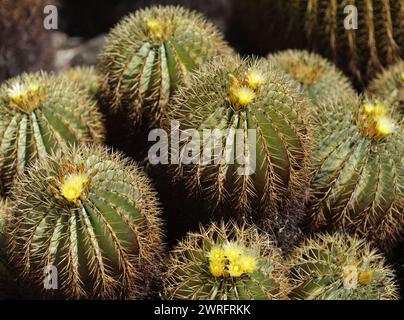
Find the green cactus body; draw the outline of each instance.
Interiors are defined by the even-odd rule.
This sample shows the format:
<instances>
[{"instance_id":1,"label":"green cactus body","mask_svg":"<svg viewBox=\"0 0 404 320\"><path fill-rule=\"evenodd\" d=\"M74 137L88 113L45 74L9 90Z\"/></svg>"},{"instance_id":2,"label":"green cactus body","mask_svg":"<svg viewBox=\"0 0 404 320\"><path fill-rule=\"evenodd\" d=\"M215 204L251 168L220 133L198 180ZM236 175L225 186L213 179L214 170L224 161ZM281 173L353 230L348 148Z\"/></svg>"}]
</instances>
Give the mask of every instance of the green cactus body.
<instances>
[{"instance_id":1,"label":"green cactus body","mask_svg":"<svg viewBox=\"0 0 404 320\"><path fill-rule=\"evenodd\" d=\"M403 133L402 124L389 114L388 107L379 103L363 102L359 99L352 99L346 102L346 107L356 111L350 122L346 121L340 121L330 122L321 132L318 146L314 153L313 167L314 175L311 185L311 194L308 207L311 226L333 229L341 227L348 231L358 233L376 241L379 246L388 248L403 231L404 219L402 212L403 207L404 169L402 161L403 155Z\"/></svg>"},{"instance_id":2,"label":"green cactus body","mask_svg":"<svg viewBox=\"0 0 404 320\"><path fill-rule=\"evenodd\" d=\"M94 67L90 66L83 66L79 67L75 67L64 72L59 75L68 81L77 85L79 89L83 91L88 93L91 98L96 98L99 91L100 85L100 78L98 72Z\"/></svg>"},{"instance_id":3,"label":"green cactus body","mask_svg":"<svg viewBox=\"0 0 404 320\"><path fill-rule=\"evenodd\" d=\"M96 299L139 298L149 294L149 281L159 272L162 243L160 212L155 192L151 188L148 180L136 165L117 154L111 154L102 147L92 147L82 146L69 149L61 149L56 154L36 163L28 172L17 179L12 192L13 203L10 212L10 222L7 230L10 237L9 250L12 264L18 271L22 282L36 288L43 297L50 295L67 298L89 298ZM43 281L44 267L55 266L58 271L58 290L44 290Z\"/></svg>"},{"instance_id":4,"label":"green cactus body","mask_svg":"<svg viewBox=\"0 0 404 320\"><path fill-rule=\"evenodd\" d=\"M221 214L231 214L237 217L255 215L269 216L285 205L292 203L303 194L304 184L307 175L308 159L310 152L307 113L307 102L304 98L285 76L271 70L266 61L246 60L231 57L206 65L196 72L187 86L182 86L170 105L166 125L175 120L179 122L181 131L192 129L199 131L203 144L200 149L200 161L195 164L184 164L183 157L189 145L182 143L180 147L180 164L175 166L176 177L184 182L193 194L201 195L211 207ZM222 138L212 140L212 149L221 151L213 151L210 163L204 162L204 150L209 149L203 134L204 129L213 130L228 130L229 135L224 131ZM231 130L240 130L243 136L231 135ZM234 154L234 161L227 161L228 154ZM253 169L248 174L244 169ZM255 163L248 162L255 157ZM238 161L244 156L245 160Z\"/></svg>"},{"instance_id":5,"label":"green cactus body","mask_svg":"<svg viewBox=\"0 0 404 320\"><path fill-rule=\"evenodd\" d=\"M291 29L291 35L295 37L299 33L303 32L310 46L331 58L340 66L351 73L358 83L364 83L384 66L388 65L403 57L404 41L404 0L382 0L378 1L362 0L303 0L286 1L281 1L284 11L288 13ZM349 10L344 13L344 8L349 5L353 5L357 8L358 16L358 28L353 30L354 24L351 28L353 11ZM279 5L279 0L275 0L275 4ZM348 28L344 27L347 22L349 24ZM273 1L269 2L274 5Z\"/></svg>"},{"instance_id":6,"label":"green cactus body","mask_svg":"<svg viewBox=\"0 0 404 320\"><path fill-rule=\"evenodd\" d=\"M319 235L305 241L292 255L289 262L290 269L289 278L292 289L289 294L289 298L293 299L316 300L389 300L398 299L398 287L395 282L394 271L386 265L383 256L371 248L367 242L358 238L353 238L337 233L332 235Z\"/></svg>"},{"instance_id":7,"label":"green cactus body","mask_svg":"<svg viewBox=\"0 0 404 320\"><path fill-rule=\"evenodd\" d=\"M389 67L379 74L375 79L371 81L368 87L366 92L367 96L371 97L385 101L394 108L398 110L402 113L404 113L404 61L399 61L399 62Z\"/></svg>"},{"instance_id":8,"label":"green cactus body","mask_svg":"<svg viewBox=\"0 0 404 320\"><path fill-rule=\"evenodd\" d=\"M112 30L107 40L104 51L101 56L100 68L103 79L102 94L113 110L122 110L132 116L136 123L144 119L151 125L158 124L162 113L178 85L187 79L191 71L203 63L217 56L230 53L231 51L216 28L200 15L182 8L170 6L164 7L158 6L138 11L125 19Z\"/></svg>"},{"instance_id":9,"label":"green cactus body","mask_svg":"<svg viewBox=\"0 0 404 320\"><path fill-rule=\"evenodd\" d=\"M211 224L207 229L201 228L199 233L191 233L175 247L168 262L167 271L165 278L166 299L181 300L270 300L284 299L287 294L288 285L285 271L279 251L275 248L273 243L254 228L245 226L239 227L233 223L223 224Z\"/></svg>"},{"instance_id":10,"label":"green cactus body","mask_svg":"<svg viewBox=\"0 0 404 320\"><path fill-rule=\"evenodd\" d=\"M326 101L332 97L337 98L344 96L355 94L353 89L347 77L342 74L335 66L317 54L306 51L294 50L288 50L282 52L269 55L268 60L275 68L279 68L290 76L293 80L297 81L298 85L305 94L307 94L311 101L316 104ZM314 106L314 112L317 110Z\"/></svg>"},{"instance_id":11,"label":"green cactus body","mask_svg":"<svg viewBox=\"0 0 404 320\"><path fill-rule=\"evenodd\" d=\"M15 176L24 172L25 168L36 159L43 159L47 154L63 145L72 145L77 143L94 142L102 142L104 138L104 126L101 113L96 109L95 104L83 93L68 82L56 77L50 76L43 73L26 74L10 80L2 85L0 89L0 183L3 187L3 191L6 195Z\"/></svg>"}]
</instances>

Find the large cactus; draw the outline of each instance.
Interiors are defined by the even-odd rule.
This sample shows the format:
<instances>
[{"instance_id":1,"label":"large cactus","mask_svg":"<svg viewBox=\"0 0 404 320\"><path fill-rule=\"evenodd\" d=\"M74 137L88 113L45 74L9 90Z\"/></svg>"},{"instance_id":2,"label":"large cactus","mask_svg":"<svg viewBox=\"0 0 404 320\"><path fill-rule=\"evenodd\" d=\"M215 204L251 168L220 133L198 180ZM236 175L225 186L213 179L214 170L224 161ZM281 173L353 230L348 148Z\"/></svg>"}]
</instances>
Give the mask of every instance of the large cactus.
<instances>
[{"instance_id":1,"label":"large cactus","mask_svg":"<svg viewBox=\"0 0 404 320\"><path fill-rule=\"evenodd\" d=\"M337 68L321 56L317 54L302 50L289 50L269 55L268 60L275 68L279 68L288 74L292 79L296 81L298 85L305 94L307 94L311 101L315 104L321 103L333 97L338 98L344 96L354 95L354 91L348 78L341 73ZM317 112L315 106L313 112Z\"/></svg>"},{"instance_id":2,"label":"large cactus","mask_svg":"<svg viewBox=\"0 0 404 320\"><path fill-rule=\"evenodd\" d=\"M36 159L43 159L50 152L65 144L70 145L88 142L102 142L104 138L104 126L101 114L95 107L95 103L87 95L72 84L58 77L40 73L23 75L5 82L0 88L0 184L3 188L6 195L16 174L23 173L26 167Z\"/></svg>"},{"instance_id":3,"label":"large cactus","mask_svg":"<svg viewBox=\"0 0 404 320\"><path fill-rule=\"evenodd\" d=\"M202 16L198 14L179 7L167 6L157 6L138 11L121 21L109 34L104 50L101 55L100 68L103 79L102 92L105 99L113 110L120 110L130 115L137 122L144 120L151 125L158 123L162 113L178 85L188 78L190 72L203 63L217 56L232 52L231 51L216 28Z\"/></svg>"},{"instance_id":4,"label":"large cactus","mask_svg":"<svg viewBox=\"0 0 404 320\"><path fill-rule=\"evenodd\" d=\"M191 233L173 249L167 266L168 270L165 276L166 299L183 300L271 300L284 299L287 295L288 284L285 271L279 251L269 239L252 227L243 226L239 227L233 223L211 224L206 230L202 226L198 233Z\"/></svg>"},{"instance_id":5,"label":"large cactus","mask_svg":"<svg viewBox=\"0 0 404 320\"><path fill-rule=\"evenodd\" d=\"M194 159L189 165L186 158L192 144L181 142L180 147L179 164L175 166L176 178L184 181L191 193L201 195L212 209L217 209L218 213L232 215L236 217L263 216L276 221L276 210L292 204L303 195L310 151L307 114L307 103L305 99L284 75L272 70L265 60L258 61L251 59L243 60L237 57L229 57L203 66L179 91L170 105L166 125L170 125L174 119L179 122L181 131L186 133L190 128L199 131L203 145L193 152ZM213 138L211 144L207 143L208 139L202 132L207 129L221 129L223 136ZM205 159L205 151L211 151L211 159ZM291 216L298 216L296 211ZM171 162L175 160L172 153Z\"/></svg>"},{"instance_id":6,"label":"large cactus","mask_svg":"<svg viewBox=\"0 0 404 320\"><path fill-rule=\"evenodd\" d=\"M293 0L289 1L271 0L268 5L282 7L289 20L290 31L291 37L298 37L300 33L304 34L309 46L333 59L337 64L350 72L359 83L365 82L383 67L403 57L404 47L404 0L379 0L375 1L367 0ZM353 5L357 8L358 16L358 29L345 28L344 20L349 16L343 9L348 5Z\"/></svg>"},{"instance_id":7,"label":"large cactus","mask_svg":"<svg viewBox=\"0 0 404 320\"><path fill-rule=\"evenodd\" d=\"M378 245L388 248L403 231L404 217L402 213L404 196L403 137L403 130L402 123L391 114L388 107L379 102L363 101L358 98L345 100L346 109L355 110L342 121L336 116L334 121L323 127L319 136L319 144L314 153L313 167L314 177L311 184L311 199L308 207L310 214L312 226L334 229L341 227L350 232L357 232L376 241Z\"/></svg>"},{"instance_id":8,"label":"large cactus","mask_svg":"<svg viewBox=\"0 0 404 320\"><path fill-rule=\"evenodd\" d=\"M399 110L402 113L404 113L404 61L399 61L399 62L387 68L374 79L371 81L367 89L366 94L371 97L377 98L383 101L385 101L394 108Z\"/></svg>"},{"instance_id":9,"label":"large cactus","mask_svg":"<svg viewBox=\"0 0 404 320\"><path fill-rule=\"evenodd\" d=\"M17 270L23 282L37 288L38 292L44 288L43 281L44 268L51 265L56 266L58 273L58 290L46 290L42 293L44 297L52 296L71 298L139 298L149 294L153 278L157 275L162 251L162 232L160 218L160 211L155 193L151 188L148 180L136 165L117 154L111 154L101 147L82 146L59 150L56 154L36 163L28 172L18 178L13 188L12 197L13 201L10 211L10 222L7 228L10 239L9 251L11 256L11 265Z\"/></svg>"},{"instance_id":10,"label":"large cactus","mask_svg":"<svg viewBox=\"0 0 404 320\"><path fill-rule=\"evenodd\" d=\"M292 255L289 262L290 270L289 278L292 289L289 294L290 299L321 300L387 300L398 299L398 287L395 281L394 271L387 265L382 255L372 248L365 240L337 233L332 235L325 234L314 237L305 241Z\"/></svg>"}]
</instances>

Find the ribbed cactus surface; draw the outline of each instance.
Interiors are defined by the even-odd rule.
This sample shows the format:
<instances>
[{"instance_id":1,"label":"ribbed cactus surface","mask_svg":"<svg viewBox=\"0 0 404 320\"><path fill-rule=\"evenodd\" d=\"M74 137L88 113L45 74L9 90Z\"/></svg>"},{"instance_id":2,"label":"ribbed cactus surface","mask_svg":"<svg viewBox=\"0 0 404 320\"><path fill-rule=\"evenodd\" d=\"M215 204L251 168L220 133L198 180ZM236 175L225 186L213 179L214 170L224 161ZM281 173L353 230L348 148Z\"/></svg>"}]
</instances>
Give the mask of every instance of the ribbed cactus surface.
<instances>
[{"instance_id":1,"label":"ribbed cactus surface","mask_svg":"<svg viewBox=\"0 0 404 320\"><path fill-rule=\"evenodd\" d=\"M199 161L189 162L185 159L191 144L180 142L179 164L174 166L176 177L185 183L191 192L202 196L212 209L217 209L222 213L238 216L261 215L266 216L291 203L303 194L310 152L309 133L310 127L307 113L308 109L306 100L284 75L272 70L265 60L258 61L251 59L243 60L236 57L229 57L206 65L196 72L186 86L181 87L170 105L166 124L171 125L173 120L179 121L179 131L186 132L190 129L197 130L203 143L193 154ZM213 138L210 145L203 130L220 130L219 138L212 133ZM204 155L205 151L210 155L207 160Z\"/></svg>"},{"instance_id":2,"label":"ribbed cactus surface","mask_svg":"<svg viewBox=\"0 0 404 320\"><path fill-rule=\"evenodd\" d=\"M314 153L313 162L314 176L311 185L311 199L308 206L311 218L311 225L320 226L332 229L343 227L346 231L355 232L368 237L382 246L391 244L403 231L404 217L402 213L404 197L403 136L402 122L390 112L388 107L379 102L365 101L358 99L349 99L345 102L347 109L355 110L349 120L335 120L324 127L319 136L319 143Z\"/></svg>"},{"instance_id":3,"label":"ribbed cactus surface","mask_svg":"<svg viewBox=\"0 0 404 320\"><path fill-rule=\"evenodd\" d=\"M0 183L3 187L3 191L6 195L15 176L22 173L36 159L42 159L50 152L55 150L64 145L73 145L78 143L95 142L102 142L104 138L104 126L101 113L96 109L95 103L83 92L69 82L55 76L51 76L44 73L36 73L34 74L25 74L4 83L0 88Z\"/></svg>"},{"instance_id":4,"label":"ribbed cactus surface","mask_svg":"<svg viewBox=\"0 0 404 320\"><path fill-rule=\"evenodd\" d=\"M198 233L191 233L173 249L167 267L168 271L165 276L166 299L183 300L271 300L284 299L287 294L287 287L286 269L283 265L281 257L273 242L252 227L243 226L239 227L232 223L225 224L211 224L207 229L201 228Z\"/></svg>"},{"instance_id":5,"label":"ribbed cactus surface","mask_svg":"<svg viewBox=\"0 0 404 320\"><path fill-rule=\"evenodd\" d=\"M138 11L124 19L110 32L104 50L101 55L100 68L103 79L102 94L113 110L120 110L130 115L136 123L144 119L151 125L158 123L171 97L178 85L186 80L195 68L217 56L230 53L231 51L216 28L201 15L179 7L167 6L155 6Z\"/></svg>"},{"instance_id":6,"label":"ribbed cactus surface","mask_svg":"<svg viewBox=\"0 0 404 320\"><path fill-rule=\"evenodd\" d=\"M317 236L307 240L293 253L289 261L290 267L289 281L292 289L289 295L290 299L319 300L387 300L398 299L398 289L393 269L387 265L383 256L375 250L364 240L354 237L349 237L339 233L330 235L326 234Z\"/></svg>"},{"instance_id":7,"label":"ribbed cactus surface","mask_svg":"<svg viewBox=\"0 0 404 320\"><path fill-rule=\"evenodd\" d=\"M36 163L27 174L21 176L16 183L12 193L13 203L10 210L10 222L7 229L10 239L9 250L12 264L18 272L23 282L34 287L45 297L51 296L69 298L90 298L94 299L139 298L148 294L150 282L158 271L162 247L162 230L158 200L148 180L137 166L118 154L111 154L101 147L91 147L83 146L78 148L64 149L40 162ZM49 266L55 266L58 274L58 290L44 290L44 269Z\"/></svg>"}]
</instances>

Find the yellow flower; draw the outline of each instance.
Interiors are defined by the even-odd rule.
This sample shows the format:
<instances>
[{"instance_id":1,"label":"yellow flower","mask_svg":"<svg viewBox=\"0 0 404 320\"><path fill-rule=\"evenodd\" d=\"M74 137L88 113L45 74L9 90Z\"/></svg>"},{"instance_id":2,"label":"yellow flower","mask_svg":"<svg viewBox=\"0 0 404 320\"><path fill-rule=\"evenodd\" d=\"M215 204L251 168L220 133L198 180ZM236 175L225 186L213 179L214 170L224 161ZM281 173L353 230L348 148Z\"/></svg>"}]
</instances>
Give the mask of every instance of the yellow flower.
<instances>
[{"instance_id":1,"label":"yellow flower","mask_svg":"<svg viewBox=\"0 0 404 320\"><path fill-rule=\"evenodd\" d=\"M250 256L246 255L240 257L239 262L242 267L243 272L246 273L251 273L255 271L257 266L256 265L256 259Z\"/></svg>"},{"instance_id":2,"label":"yellow flower","mask_svg":"<svg viewBox=\"0 0 404 320\"><path fill-rule=\"evenodd\" d=\"M400 78L403 83L404 81L404 72L403 72L400 74Z\"/></svg>"},{"instance_id":3,"label":"yellow flower","mask_svg":"<svg viewBox=\"0 0 404 320\"><path fill-rule=\"evenodd\" d=\"M364 110L365 114L370 115L374 114L373 113L375 108L374 104L370 103L365 103L364 106Z\"/></svg>"},{"instance_id":4,"label":"yellow flower","mask_svg":"<svg viewBox=\"0 0 404 320\"><path fill-rule=\"evenodd\" d=\"M237 261L232 261L228 266L229 275L232 277L239 277L244 273L243 271L243 267L240 263L240 262L236 260Z\"/></svg>"},{"instance_id":5,"label":"yellow flower","mask_svg":"<svg viewBox=\"0 0 404 320\"><path fill-rule=\"evenodd\" d=\"M371 271L364 271L359 274L358 279L359 284L364 285L366 285L372 282L373 278L373 272Z\"/></svg>"},{"instance_id":6,"label":"yellow flower","mask_svg":"<svg viewBox=\"0 0 404 320\"><path fill-rule=\"evenodd\" d=\"M390 134L394 131L394 125L393 121L390 118L383 116L376 118L376 127L375 125L376 134L379 136L384 137Z\"/></svg>"},{"instance_id":7,"label":"yellow flower","mask_svg":"<svg viewBox=\"0 0 404 320\"><path fill-rule=\"evenodd\" d=\"M374 105L373 115L376 116L382 116L386 114L388 110L387 111L387 107L383 104L379 102L380 103L376 103L375 107Z\"/></svg>"},{"instance_id":8,"label":"yellow flower","mask_svg":"<svg viewBox=\"0 0 404 320\"><path fill-rule=\"evenodd\" d=\"M218 277L223 276L224 270L224 265L222 262L216 261L211 261L209 268L211 273L214 277Z\"/></svg>"},{"instance_id":9,"label":"yellow flower","mask_svg":"<svg viewBox=\"0 0 404 320\"><path fill-rule=\"evenodd\" d=\"M242 249L238 244L231 242L224 245L224 254L227 259L231 261L234 261L238 259L242 253Z\"/></svg>"},{"instance_id":10,"label":"yellow flower","mask_svg":"<svg viewBox=\"0 0 404 320\"><path fill-rule=\"evenodd\" d=\"M259 71L255 70L250 70L247 75L247 82L249 87L254 90L258 89L263 83L264 82L264 78L263 74Z\"/></svg>"},{"instance_id":11,"label":"yellow flower","mask_svg":"<svg viewBox=\"0 0 404 320\"><path fill-rule=\"evenodd\" d=\"M254 91L250 88L246 87L241 87L234 90L234 95L237 102L239 104L244 107L249 105L255 99L256 95Z\"/></svg>"},{"instance_id":12,"label":"yellow flower","mask_svg":"<svg viewBox=\"0 0 404 320\"><path fill-rule=\"evenodd\" d=\"M71 202L73 202L78 199L81 195L84 189L87 180L85 176L78 174L75 174L68 176L64 181L60 189L61 193L65 199Z\"/></svg>"},{"instance_id":13,"label":"yellow flower","mask_svg":"<svg viewBox=\"0 0 404 320\"><path fill-rule=\"evenodd\" d=\"M146 21L146 25L150 32L155 33L156 33L160 32L160 28L161 28L160 22L156 19L150 19Z\"/></svg>"},{"instance_id":14,"label":"yellow flower","mask_svg":"<svg viewBox=\"0 0 404 320\"><path fill-rule=\"evenodd\" d=\"M225 258L224 251L221 247L217 246L213 246L215 247L212 247L209 253L209 260L212 262L218 262L222 263Z\"/></svg>"}]
</instances>

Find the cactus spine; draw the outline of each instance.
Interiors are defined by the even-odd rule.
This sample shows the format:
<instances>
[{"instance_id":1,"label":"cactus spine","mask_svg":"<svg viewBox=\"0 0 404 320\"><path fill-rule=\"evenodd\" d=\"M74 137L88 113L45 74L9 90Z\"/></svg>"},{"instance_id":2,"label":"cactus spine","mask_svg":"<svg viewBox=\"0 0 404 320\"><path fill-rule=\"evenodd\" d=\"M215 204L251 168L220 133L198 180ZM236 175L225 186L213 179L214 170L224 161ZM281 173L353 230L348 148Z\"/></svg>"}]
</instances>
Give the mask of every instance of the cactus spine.
<instances>
[{"instance_id":1,"label":"cactus spine","mask_svg":"<svg viewBox=\"0 0 404 320\"><path fill-rule=\"evenodd\" d=\"M140 298L148 294L151 279L158 273L162 247L160 212L155 192L151 188L148 180L137 166L118 154L111 154L100 146L82 146L59 150L55 155L49 156L43 161L37 162L28 172L17 179L12 192L13 203L10 212L10 222L7 229L10 239L9 251L12 265L18 270L20 277L24 283L31 285L39 290L43 290L43 268L52 265L58 269L59 290L44 290L41 294L45 297L54 294L58 297L71 298L113 299L120 298Z\"/></svg>"},{"instance_id":2,"label":"cactus spine","mask_svg":"<svg viewBox=\"0 0 404 320\"><path fill-rule=\"evenodd\" d=\"M138 11L126 18L112 30L107 40L105 48L101 56L100 68L103 79L102 92L105 99L113 110L120 110L131 115L135 122L145 121L151 125L158 124L161 116L177 86L188 78L191 71L203 63L217 56L231 52L222 36L214 26L198 14L179 7L167 6L157 6Z\"/></svg>"},{"instance_id":3,"label":"cactus spine","mask_svg":"<svg viewBox=\"0 0 404 320\"><path fill-rule=\"evenodd\" d=\"M212 147L214 151L209 163L204 162L204 149L209 149L209 144L204 140L203 146L192 155L200 158L200 162L188 164L184 160L188 144L180 144L180 164L174 168L176 177L184 182L193 194L200 194L210 206L221 214L235 214L236 217L263 216L274 222L278 209L291 204L302 195L307 172L310 149L306 100L290 83L283 75L272 70L266 61L244 60L237 57L229 57L203 66L190 80L186 86L181 87L170 105L166 125L171 119L180 122L180 131L195 129L203 136L203 130L208 129L230 130L218 139L213 139ZM235 161L228 161L228 154L235 155ZM232 135L237 128L242 135ZM246 161L239 160L243 155Z\"/></svg>"},{"instance_id":4,"label":"cactus spine","mask_svg":"<svg viewBox=\"0 0 404 320\"><path fill-rule=\"evenodd\" d=\"M168 262L168 269L165 279L166 299L183 300L274 300L286 298L288 285L285 270L279 253L271 241L252 227L243 226L239 227L233 223L211 224L207 229L201 227L199 233L191 233L175 247Z\"/></svg>"},{"instance_id":5,"label":"cactus spine","mask_svg":"<svg viewBox=\"0 0 404 320\"><path fill-rule=\"evenodd\" d=\"M311 185L311 195L308 208L310 212L311 225L333 229L343 227L346 231L355 232L374 240L382 247L387 249L403 232L404 218L402 214L403 203L404 169L402 162L403 154L403 134L402 123L389 112L388 107L379 102L364 101L357 98L346 100L346 109L354 110L349 120L330 122L322 131L319 144L314 153L313 167L314 175Z\"/></svg>"},{"instance_id":6,"label":"cactus spine","mask_svg":"<svg viewBox=\"0 0 404 320\"><path fill-rule=\"evenodd\" d=\"M382 255L370 247L368 243L362 239L350 237L338 233L331 235L325 234L306 240L292 255L289 262L290 268L289 278L292 289L289 294L290 299L321 300L391 300L399 298L394 272L390 267L386 266L385 260Z\"/></svg>"},{"instance_id":7,"label":"cactus spine","mask_svg":"<svg viewBox=\"0 0 404 320\"><path fill-rule=\"evenodd\" d=\"M310 99L315 104L321 103L333 97L338 98L344 96L355 94L348 78L341 73L335 66L317 54L302 50L289 50L269 55L267 60L276 68L278 68L287 73L291 78L297 82L300 88ZM316 111L315 106L313 111Z\"/></svg>"},{"instance_id":8,"label":"cactus spine","mask_svg":"<svg viewBox=\"0 0 404 320\"><path fill-rule=\"evenodd\" d=\"M5 82L0 88L0 184L3 188L6 195L16 174L20 174L36 159L43 159L47 154L63 145L72 145L77 143L94 142L102 142L104 138L104 126L101 114L96 108L94 102L70 83L60 78L41 73L23 75Z\"/></svg>"},{"instance_id":9,"label":"cactus spine","mask_svg":"<svg viewBox=\"0 0 404 320\"><path fill-rule=\"evenodd\" d=\"M399 110L402 113L404 113L404 61L399 61L399 62L387 68L374 79L370 83L367 89L366 94L370 97L384 101L395 109Z\"/></svg>"}]
</instances>

